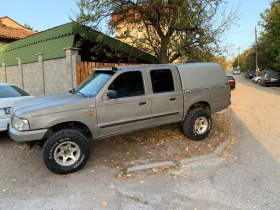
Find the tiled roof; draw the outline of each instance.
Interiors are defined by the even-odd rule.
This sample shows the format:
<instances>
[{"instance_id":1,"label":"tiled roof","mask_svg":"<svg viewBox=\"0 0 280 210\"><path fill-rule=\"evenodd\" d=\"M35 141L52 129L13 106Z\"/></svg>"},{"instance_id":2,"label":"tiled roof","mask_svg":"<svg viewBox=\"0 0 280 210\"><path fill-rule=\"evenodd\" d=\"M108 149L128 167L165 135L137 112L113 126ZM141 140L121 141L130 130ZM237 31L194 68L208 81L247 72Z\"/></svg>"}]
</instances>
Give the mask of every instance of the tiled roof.
<instances>
[{"instance_id":1,"label":"tiled roof","mask_svg":"<svg viewBox=\"0 0 280 210\"><path fill-rule=\"evenodd\" d=\"M11 27L4 25L0 25L0 37L2 37L14 39L21 39L27 37L36 33L36 32L26 29L23 29Z\"/></svg>"}]
</instances>

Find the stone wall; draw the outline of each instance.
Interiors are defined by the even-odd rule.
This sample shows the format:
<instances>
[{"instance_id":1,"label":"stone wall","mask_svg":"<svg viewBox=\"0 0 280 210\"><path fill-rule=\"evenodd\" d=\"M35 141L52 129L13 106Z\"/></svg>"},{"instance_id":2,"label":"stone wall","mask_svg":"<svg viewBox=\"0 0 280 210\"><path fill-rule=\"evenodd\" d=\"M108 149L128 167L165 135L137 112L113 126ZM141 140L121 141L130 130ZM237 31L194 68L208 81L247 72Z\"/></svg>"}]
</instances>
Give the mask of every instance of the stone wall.
<instances>
[{"instance_id":1,"label":"stone wall","mask_svg":"<svg viewBox=\"0 0 280 210\"><path fill-rule=\"evenodd\" d=\"M16 85L20 87L32 95L37 96L54 93L67 91L76 86L76 62L80 62L82 60L78 54L79 49L75 48L66 48L66 57L57 59L47 60L43 61L43 54L37 54L38 58L38 62L23 64L21 62L23 58L17 58L18 62L18 66L5 66L5 61L2 61L2 67L0 67L0 83L11 83Z\"/></svg>"}]
</instances>

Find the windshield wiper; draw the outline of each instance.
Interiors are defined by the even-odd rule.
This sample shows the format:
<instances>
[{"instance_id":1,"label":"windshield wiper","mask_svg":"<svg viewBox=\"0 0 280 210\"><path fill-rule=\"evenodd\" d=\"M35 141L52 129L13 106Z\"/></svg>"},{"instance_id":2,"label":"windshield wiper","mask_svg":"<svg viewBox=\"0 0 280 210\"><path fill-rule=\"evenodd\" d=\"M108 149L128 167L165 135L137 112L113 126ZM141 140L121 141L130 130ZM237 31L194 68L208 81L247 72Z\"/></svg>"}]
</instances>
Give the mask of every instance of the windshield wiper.
<instances>
[{"instance_id":1,"label":"windshield wiper","mask_svg":"<svg viewBox=\"0 0 280 210\"><path fill-rule=\"evenodd\" d=\"M75 92L78 93L83 96L88 98L85 94L79 91Z\"/></svg>"}]
</instances>

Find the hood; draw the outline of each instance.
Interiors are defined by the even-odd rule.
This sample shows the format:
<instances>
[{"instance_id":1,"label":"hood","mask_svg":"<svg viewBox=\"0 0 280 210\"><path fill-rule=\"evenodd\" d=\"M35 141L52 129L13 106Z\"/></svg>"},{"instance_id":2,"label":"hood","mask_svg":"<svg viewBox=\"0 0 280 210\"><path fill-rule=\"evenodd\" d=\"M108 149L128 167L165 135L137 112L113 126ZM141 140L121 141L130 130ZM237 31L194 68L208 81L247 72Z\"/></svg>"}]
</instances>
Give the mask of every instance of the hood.
<instances>
[{"instance_id":1,"label":"hood","mask_svg":"<svg viewBox=\"0 0 280 210\"><path fill-rule=\"evenodd\" d=\"M34 96L22 96L20 97L14 97L4 98L0 98L0 108L3 108L12 107L13 104L17 101L28 99Z\"/></svg>"},{"instance_id":2,"label":"hood","mask_svg":"<svg viewBox=\"0 0 280 210\"><path fill-rule=\"evenodd\" d=\"M24 118L28 118L32 117L45 115L53 113L57 113L65 111L80 109L91 107L94 107L95 103L95 102L94 98L86 98L86 97L66 92L67 93L62 93L56 94L37 97L36 97L21 101L17 101L14 105L12 110L15 114L17 116Z\"/></svg>"}]
</instances>

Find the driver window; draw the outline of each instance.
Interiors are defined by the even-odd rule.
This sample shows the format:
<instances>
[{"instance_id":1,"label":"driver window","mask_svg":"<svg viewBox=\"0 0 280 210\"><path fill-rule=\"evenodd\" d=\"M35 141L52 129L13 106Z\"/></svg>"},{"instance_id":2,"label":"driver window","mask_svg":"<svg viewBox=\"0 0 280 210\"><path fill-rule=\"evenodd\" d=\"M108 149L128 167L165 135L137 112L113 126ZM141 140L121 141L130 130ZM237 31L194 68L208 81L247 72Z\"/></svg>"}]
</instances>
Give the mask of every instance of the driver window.
<instances>
[{"instance_id":1,"label":"driver window","mask_svg":"<svg viewBox=\"0 0 280 210\"><path fill-rule=\"evenodd\" d=\"M111 90L113 90L117 92L118 98L128 97L144 95L145 94L143 82L142 73L139 71L134 71L132 72L126 72L118 76L111 84L108 89Z\"/></svg>"}]
</instances>

